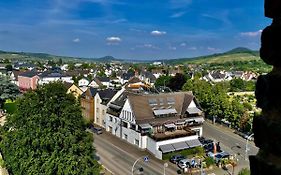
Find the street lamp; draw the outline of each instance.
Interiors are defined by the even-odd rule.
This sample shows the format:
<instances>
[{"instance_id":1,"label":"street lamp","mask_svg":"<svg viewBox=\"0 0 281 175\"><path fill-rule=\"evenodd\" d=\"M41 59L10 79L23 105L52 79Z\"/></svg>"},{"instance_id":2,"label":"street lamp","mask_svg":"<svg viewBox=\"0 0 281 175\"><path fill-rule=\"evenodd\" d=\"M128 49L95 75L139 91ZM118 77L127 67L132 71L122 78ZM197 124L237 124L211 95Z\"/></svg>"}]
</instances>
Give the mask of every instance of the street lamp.
<instances>
[{"instance_id":1,"label":"street lamp","mask_svg":"<svg viewBox=\"0 0 281 175\"><path fill-rule=\"evenodd\" d=\"M249 140L254 134L251 134L251 135L247 137L246 145L245 152L245 160L247 160L249 148L248 144Z\"/></svg>"},{"instance_id":2,"label":"street lamp","mask_svg":"<svg viewBox=\"0 0 281 175\"><path fill-rule=\"evenodd\" d=\"M165 175L165 168L169 167L168 166L168 163L164 163L164 170L163 175Z\"/></svg>"},{"instance_id":3,"label":"street lamp","mask_svg":"<svg viewBox=\"0 0 281 175\"><path fill-rule=\"evenodd\" d=\"M143 158L146 160L144 161L148 161L148 156L146 155L147 156L142 156L137 159L134 163L132 167L131 173L133 174L131 175L133 175L134 171L134 167L139 160Z\"/></svg>"}]
</instances>

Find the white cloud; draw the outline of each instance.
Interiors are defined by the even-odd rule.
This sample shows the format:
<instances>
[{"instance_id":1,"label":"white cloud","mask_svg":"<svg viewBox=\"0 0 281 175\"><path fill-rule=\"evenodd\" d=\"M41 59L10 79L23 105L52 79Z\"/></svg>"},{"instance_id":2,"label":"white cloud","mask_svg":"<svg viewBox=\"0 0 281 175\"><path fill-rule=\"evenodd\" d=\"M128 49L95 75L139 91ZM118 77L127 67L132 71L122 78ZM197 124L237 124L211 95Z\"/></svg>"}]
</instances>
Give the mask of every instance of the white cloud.
<instances>
[{"instance_id":1,"label":"white cloud","mask_svg":"<svg viewBox=\"0 0 281 175\"><path fill-rule=\"evenodd\" d=\"M107 37L106 40L108 45L117 45L122 41L120 37L113 36L111 37Z\"/></svg>"},{"instance_id":2,"label":"white cloud","mask_svg":"<svg viewBox=\"0 0 281 175\"><path fill-rule=\"evenodd\" d=\"M184 47L188 45L184 42L179 45L182 47Z\"/></svg>"},{"instance_id":3,"label":"white cloud","mask_svg":"<svg viewBox=\"0 0 281 175\"><path fill-rule=\"evenodd\" d=\"M151 35L155 36L159 36L164 35L168 32L155 30L151 32Z\"/></svg>"},{"instance_id":4,"label":"white cloud","mask_svg":"<svg viewBox=\"0 0 281 175\"><path fill-rule=\"evenodd\" d=\"M244 32L240 33L240 36L251 37L255 37L260 36L260 35L262 32L262 30L257 30L259 31L249 32Z\"/></svg>"},{"instance_id":5,"label":"white cloud","mask_svg":"<svg viewBox=\"0 0 281 175\"><path fill-rule=\"evenodd\" d=\"M74 43L79 43L80 41L80 39L78 38L76 38L72 40Z\"/></svg>"},{"instance_id":6,"label":"white cloud","mask_svg":"<svg viewBox=\"0 0 281 175\"><path fill-rule=\"evenodd\" d=\"M178 12L171 15L170 17L173 18L178 18L183 16L186 12L182 11L183 12Z\"/></svg>"},{"instance_id":7,"label":"white cloud","mask_svg":"<svg viewBox=\"0 0 281 175\"><path fill-rule=\"evenodd\" d=\"M160 48L152 44L148 43L140 45L135 45L137 46L133 49L139 48L143 48L154 49L160 49Z\"/></svg>"}]
</instances>

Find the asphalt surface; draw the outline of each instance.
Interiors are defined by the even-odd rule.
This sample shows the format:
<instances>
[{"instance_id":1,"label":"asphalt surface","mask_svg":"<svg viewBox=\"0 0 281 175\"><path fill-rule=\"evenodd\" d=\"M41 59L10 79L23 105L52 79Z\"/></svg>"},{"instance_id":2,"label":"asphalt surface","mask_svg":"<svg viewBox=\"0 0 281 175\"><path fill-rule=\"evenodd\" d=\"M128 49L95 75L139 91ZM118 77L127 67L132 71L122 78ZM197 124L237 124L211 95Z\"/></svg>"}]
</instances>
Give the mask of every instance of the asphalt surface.
<instances>
[{"instance_id":1,"label":"asphalt surface","mask_svg":"<svg viewBox=\"0 0 281 175\"><path fill-rule=\"evenodd\" d=\"M132 145L106 132L102 133L104 134L98 135L94 134L94 145L100 158L100 161L111 173L108 174L121 175L132 175L132 167L135 161L140 158L140 160L136 163L133 175L140 174L138 170L141 166L143 169L143 175L163 175L164 161L156 159L146 151L139 149ZM235 174L237 174L241 168L249 168L249 161L245 160L245 156L246 140L238 135L234 134L233 130L223 127L219 125L214 125L207 121L203 124L203 136L220 142L222 150L234 155L236 153L238 161L238 166L236 167ZM165 175L177 175L176 171L179 169L176 165L169 163L169 166L165 170ZM249 148L248 155L254 155L258 153L258 148L254 146L254 142L249 142ZM217 169L213 171L216 175L227 174L227 172ZM149 156L149 162L144 162L143 157L147 155Z\"/></svg>"},{"instance_id":2,"label":"asphalt surface","mask_svg":"<svg viewBox=\"0 0 281 175\"><path fill-rule=\"evenodd\" d=\"M132 167L135 161L139 158L141 159L136 163L134 170L134 175L139 174L138 168L143 167L143 175L163 175L164 167L164 162L155 158L151 155L150 155L145 151L139 149L134 146L127 143L118 139L117 137L113 136L108 133L104 132L103 134L99 135L94 134L94 145L100 158L100 162L113 174L118 175L132 175ZM176 166L168 166L165 170L166 175L175 175L177 170ZM149 162L144 162L143 157L147 155L149 158Z\"/></svg>"},{"instance_id":3,"label":"asphalt surface","mask_svg":"<svg viewBox=\"0 0 281 175\"><path fill-rule=\"evenodd\" d=\"M245 159L246 139L245 139L238 135L233 133L234 131L228 128L222 126L218 124L211 124L211 122L207 121L205 121L203 127L203 136L214 140L217 142L219 141L221 146L222 150L227 152L233 155L235 154L238 156L236 156L238 160L238 169L245 168L245 167L249 168L249 165L248 156L246 156L246 161ZM256 147L252 141L249 141L249 145L248 143L249 148L248 155L256 155L259 149Z\"/></svg>"}]
</instances>

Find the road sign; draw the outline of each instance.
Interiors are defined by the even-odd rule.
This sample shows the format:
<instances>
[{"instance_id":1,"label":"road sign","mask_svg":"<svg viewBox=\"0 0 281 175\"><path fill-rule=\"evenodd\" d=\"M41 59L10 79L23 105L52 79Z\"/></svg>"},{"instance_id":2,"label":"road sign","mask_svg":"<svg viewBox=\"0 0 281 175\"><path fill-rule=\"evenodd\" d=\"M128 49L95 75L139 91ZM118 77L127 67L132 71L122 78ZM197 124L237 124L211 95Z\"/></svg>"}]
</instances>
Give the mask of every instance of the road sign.
<instances>
[{"instance_id":1,"label":"road sign","mask_svg":"<svg viewBox=\"0 0 281 175\"><path fill-rule=\"evenodd\" d=\"M195 160L194 159L191 161L191 165L194 165L195 164Z\"/></svg>"},{"instance_id":2,"label":"road sign","mask_svg":"<svg viewBox=\"0 0 281 175\"><path fill-rule=\"evenodd\" d=\"M145 156L144 158L144 162L148 162L149 160L148 156Z\"/></svg>"}]
</instances>

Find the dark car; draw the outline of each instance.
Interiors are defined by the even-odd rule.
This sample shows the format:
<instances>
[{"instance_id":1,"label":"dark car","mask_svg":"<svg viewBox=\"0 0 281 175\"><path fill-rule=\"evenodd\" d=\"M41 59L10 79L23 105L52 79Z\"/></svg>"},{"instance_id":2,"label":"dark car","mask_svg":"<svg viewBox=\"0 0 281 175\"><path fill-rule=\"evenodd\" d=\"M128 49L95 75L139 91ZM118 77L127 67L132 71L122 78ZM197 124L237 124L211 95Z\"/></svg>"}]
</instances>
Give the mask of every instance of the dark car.
<instances>
[{"instance_id":1,"label":"dark car","mask_svg":"<svg viewBox=\"0 0 281 175\"><path fill-rule=\"evenodd\" d=\"M104 133L103 132L102 128L93 126L94 125L90 125L90 130L95 133L99 135L100 134Z\"/></svg>"},{"instance_id":2,"label":"dark car","mask_svg":"<svg viewBox=\"0 0 281 175\"><path fill-rule=\"evenodd\" d=\"M176 164L181 160L185 159L185 156L181 155L175 155L171 157L170 160L171 162Z\"/></svg>"}]
</instances>

